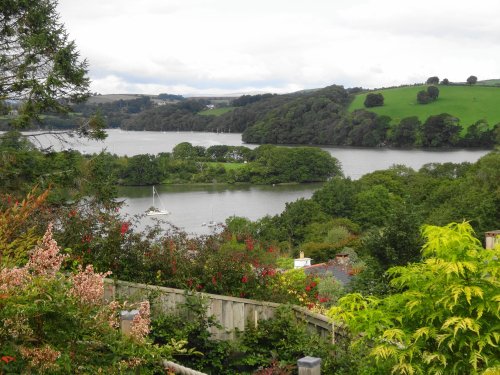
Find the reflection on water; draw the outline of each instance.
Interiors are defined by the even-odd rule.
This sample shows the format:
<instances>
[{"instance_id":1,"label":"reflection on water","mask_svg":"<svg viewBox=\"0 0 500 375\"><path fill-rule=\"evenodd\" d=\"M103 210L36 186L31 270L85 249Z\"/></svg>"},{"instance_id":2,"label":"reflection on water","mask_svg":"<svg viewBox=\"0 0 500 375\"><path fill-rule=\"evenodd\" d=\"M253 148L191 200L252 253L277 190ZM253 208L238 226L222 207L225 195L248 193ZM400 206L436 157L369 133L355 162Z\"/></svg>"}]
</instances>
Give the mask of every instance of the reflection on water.
<instances>
[{"instance_id":1,"label":"reflection on water","mask_svg":"<svg viewBox=\"0 0 500 375\"><path fill-rule=\"evenodd\" d=\"M158 217L171 223L189 233L204 234L209 234L212 229L202 224L212 221L224 223L226 218L234 215L246 217L253 220L269 215L279 214L284 210L286 202L291 202L303 197L308 198L323 184L313 184L279 185L273 186L258 186L198 185L156 186L162 202L171 215ZM121 211L130 215L143 214L152 204L152 187L121 187L119 191L120 200L124 200L126 205ZM144 217L143 225L150 225L153 221L152 217Z\"/></svg>"}]
</instances>

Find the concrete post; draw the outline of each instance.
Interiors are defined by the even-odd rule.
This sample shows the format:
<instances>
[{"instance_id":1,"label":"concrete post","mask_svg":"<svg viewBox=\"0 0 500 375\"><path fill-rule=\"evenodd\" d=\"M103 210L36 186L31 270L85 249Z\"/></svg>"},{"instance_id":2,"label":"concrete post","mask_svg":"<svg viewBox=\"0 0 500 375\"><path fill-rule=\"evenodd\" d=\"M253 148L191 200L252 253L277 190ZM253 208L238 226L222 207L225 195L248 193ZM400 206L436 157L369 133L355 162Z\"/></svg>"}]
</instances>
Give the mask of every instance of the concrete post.
<instances>
[{"instance_id":1,"label":"concrete post","mask_svg":"<svg viewBox=\"0 0 500 375\"><path fill-rule=\"evenodd\" d=\"M297 361L298 370L298 374L301 375L320 375L321 373L321 358L318 358L307 356L303 358L302 358Z\"/></svg>"},{"instance_id":2,"label":"concrete post","mask_svg":"<svg viewBox=\"0 0 500 375\"><path fill-rule=\"evenodd\" d=\"M133 310L129 311L125 310L120 312L120 325L122 334L129 335L131 332L132 326L132 322L134 318L138 313L139 315L139 310Z\"/></svg>"}]
</instances>

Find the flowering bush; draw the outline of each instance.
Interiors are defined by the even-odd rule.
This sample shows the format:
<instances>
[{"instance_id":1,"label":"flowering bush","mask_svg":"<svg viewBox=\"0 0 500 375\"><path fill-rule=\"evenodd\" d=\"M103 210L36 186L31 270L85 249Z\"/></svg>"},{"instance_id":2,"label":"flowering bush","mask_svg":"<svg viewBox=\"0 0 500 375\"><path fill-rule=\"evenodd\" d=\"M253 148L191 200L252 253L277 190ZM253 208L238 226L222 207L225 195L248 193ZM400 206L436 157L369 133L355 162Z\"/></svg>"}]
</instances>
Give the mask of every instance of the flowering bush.
<instances>
[{"instance_id":1,"label":"flowering bush","mask_svg":"<svg viewBox=\"0 0 500 375\"><path fill-rule=\"evenodd\" d=\"M152 345L147 338L149 331L149 302L141 302L139 312L132 324L132 334L124 337L117 328L117 318L121 305L115 301L109 304L103 302L103 279L110 273L95 273L91 264L85 268L79 267L77 273L67 276L59 271L66 257L59 253L59 248L52 235L52 225L49 225L41 243L34 249L27 264L23 267L5 268L0 269L0 373L124 373L140 365L142 373L150 373L161 367L157 360L161 357L170 359L173 349L170 345L160 346Z\"/></svg>"}]
</instances>

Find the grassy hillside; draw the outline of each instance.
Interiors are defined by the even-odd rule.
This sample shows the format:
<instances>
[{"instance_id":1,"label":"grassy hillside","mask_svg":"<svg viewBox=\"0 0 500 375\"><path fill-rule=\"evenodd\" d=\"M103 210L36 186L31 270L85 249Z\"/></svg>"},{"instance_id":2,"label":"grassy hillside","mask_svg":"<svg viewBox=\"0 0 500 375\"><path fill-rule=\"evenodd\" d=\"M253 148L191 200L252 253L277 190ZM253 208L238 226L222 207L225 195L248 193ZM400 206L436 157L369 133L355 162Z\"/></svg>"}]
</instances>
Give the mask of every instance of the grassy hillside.
<instances>
[{"instance_id":1,"label":"grassy hillside","mask_svg":"<svg viewBox=\"0 0 500 375\"><path fill-rule=\"evenodd\" d=\"M225 113L232 111L235 108L233 107L221 107L223 108L218 108L203 110L205 111L198 112L198 115L209 116L219 116Z\"/></svg>"},{"instance_id":2,"label":"grassy hillside","mask_svg":"<svg viewBox=\"0 0 500 375\"><path fill-rule=\"evenodd\" d=\"M424 105L418 104L416 100L416 96L419 91L426 88L428 86L421 86L394 88L375 91L382 93L384 97L384 107L371 108L370 110L378 114L391 116L393 122L399 122L400 119L410 116L418 116L421 121L425 121L430 115L435 115L443 113L448 113L459 118L461 124L464 128L480 119L486 119L490 126L500 122L500 88L496 87L476 86L447 86L439 85L440 94L437 101ZM354 100L349 107L349 111L364 108L363 103L367 93L363 93L356 96Z\"/></svg>"}]
</instances>

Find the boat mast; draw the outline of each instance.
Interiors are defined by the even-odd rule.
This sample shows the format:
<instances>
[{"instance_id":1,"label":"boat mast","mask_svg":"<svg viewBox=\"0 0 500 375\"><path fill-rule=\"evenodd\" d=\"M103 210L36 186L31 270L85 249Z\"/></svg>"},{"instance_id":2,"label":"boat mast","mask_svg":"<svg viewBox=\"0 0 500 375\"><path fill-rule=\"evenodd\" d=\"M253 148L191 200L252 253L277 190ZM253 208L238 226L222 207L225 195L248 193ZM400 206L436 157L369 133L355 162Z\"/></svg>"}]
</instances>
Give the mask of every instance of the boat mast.
<instances>
[{"instance_id":1,"label":"boat mast","mask_svg":"<svg viewBox=\"0 0 500 375\"><path fill-rule=\"evenodd\" d=\"M153 207L155 207L155 187L154 186L152 187L153 193Z\"/></svg>"}]
</instances>

